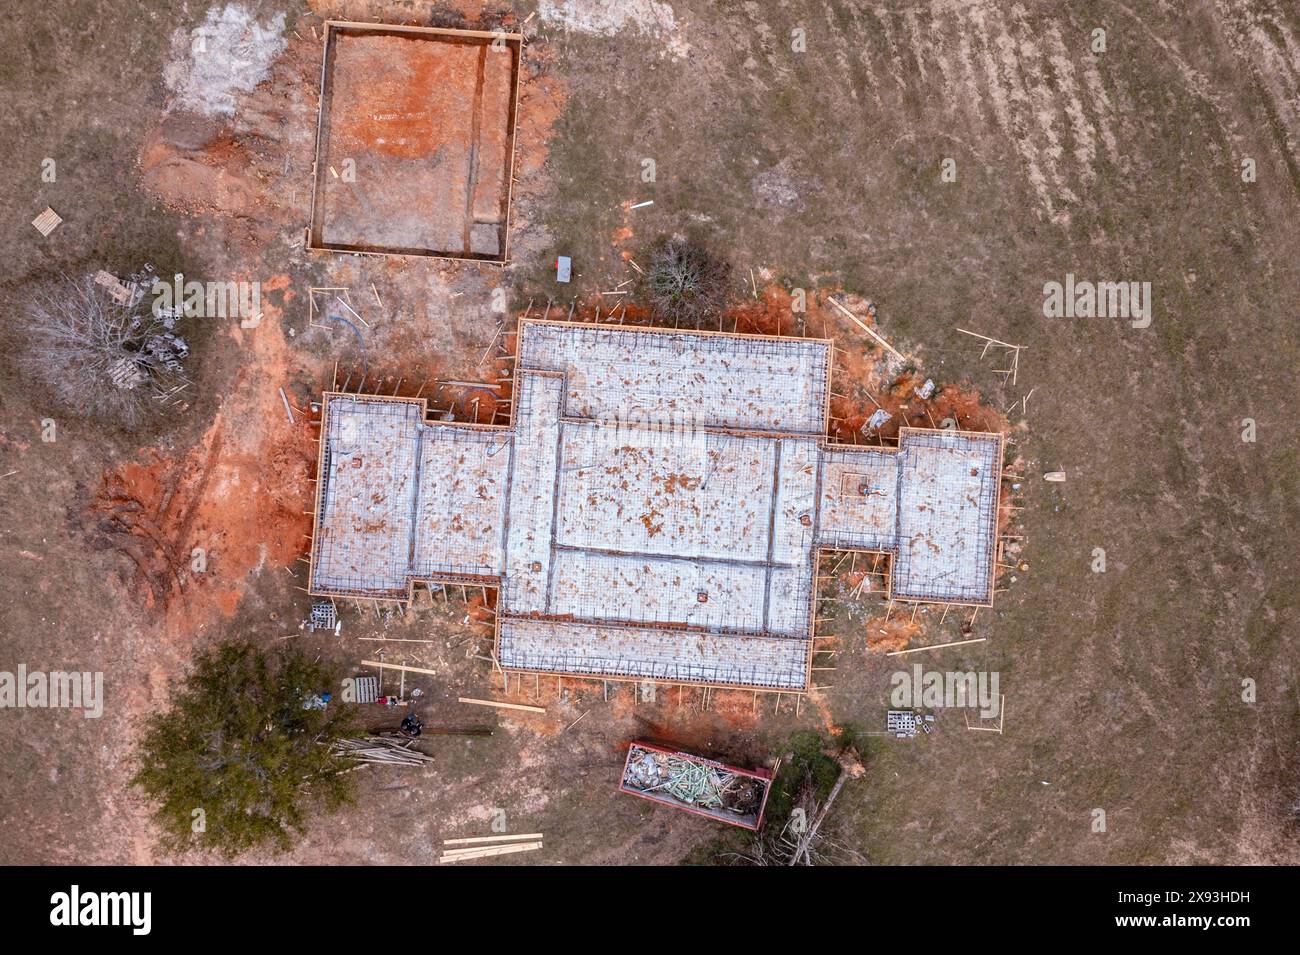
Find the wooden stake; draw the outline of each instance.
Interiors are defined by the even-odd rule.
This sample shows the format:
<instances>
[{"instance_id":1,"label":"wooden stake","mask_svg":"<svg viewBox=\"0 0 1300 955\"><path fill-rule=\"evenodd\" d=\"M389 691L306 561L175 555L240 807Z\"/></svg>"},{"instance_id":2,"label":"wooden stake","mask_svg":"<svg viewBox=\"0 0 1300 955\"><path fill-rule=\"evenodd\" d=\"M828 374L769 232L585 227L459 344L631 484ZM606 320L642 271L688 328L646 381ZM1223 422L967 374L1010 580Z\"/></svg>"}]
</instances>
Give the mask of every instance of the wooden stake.
<instances>
[{"instance_id":1,"label":"wooden stake","mask_svg":"<svg viewBox=\"0 0 1300 955\"><path fill-rule=\"evenodd\" d=\"M899 352L882 337L863 322L832 296L828 296L828 300L880 345L889 352L902 361L906 361L906 357Z\"/></svg>"}]
</instances>

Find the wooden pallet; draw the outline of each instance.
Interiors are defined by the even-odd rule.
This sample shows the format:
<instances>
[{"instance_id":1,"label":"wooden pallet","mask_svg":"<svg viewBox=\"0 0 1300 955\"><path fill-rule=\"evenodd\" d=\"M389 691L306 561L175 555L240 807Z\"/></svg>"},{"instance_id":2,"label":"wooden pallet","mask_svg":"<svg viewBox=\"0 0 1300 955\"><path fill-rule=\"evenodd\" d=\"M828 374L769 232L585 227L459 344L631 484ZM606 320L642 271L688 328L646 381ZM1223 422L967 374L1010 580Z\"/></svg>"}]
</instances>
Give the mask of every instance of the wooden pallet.
<instances>
[{"instance_id":1,"label":"wooden pallet","mask_svg":"<svg viewBox=\"0 0 1300 955\"><path fill-rule=\"evenodd\" d=\"M96 284L106 289L111 298L120 305L129 305L132 297L133 288L124 284L115 276L104 270L98 270L95 275L94 280Z\"/></svg>"},{"instance_id":2,"label":"wooden pallet","mask_svg":"<svg viewBox=\"0 0 1300 955\"><path fill-rule=\"evenodd\" d=\"M56 227L63 221L61 217L50 208L48 207L32 221L32 225L44 236L49 236Z\"/></svg>"}]
</instances>

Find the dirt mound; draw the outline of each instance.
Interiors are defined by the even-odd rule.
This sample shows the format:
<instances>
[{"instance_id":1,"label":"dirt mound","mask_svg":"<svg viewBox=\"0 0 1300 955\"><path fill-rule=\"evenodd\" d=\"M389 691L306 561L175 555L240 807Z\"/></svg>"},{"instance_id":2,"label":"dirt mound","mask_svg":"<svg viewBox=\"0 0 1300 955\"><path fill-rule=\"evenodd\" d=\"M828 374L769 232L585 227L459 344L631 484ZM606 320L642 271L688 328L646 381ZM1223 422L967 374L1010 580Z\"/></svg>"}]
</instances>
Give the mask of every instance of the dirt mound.
<instances>
[{"instance_id":1,"label":"dirt mound","mask_svg":"<svg viewBox=\"0 0 1300 955\"><path fill-rule=\"evenodd\" d=\"M819 304L810 297L806 312L797 313L793 311L794 302L789 291L778 286L770 286L761 290L761 297L743 301L732 306L726 316L726 330L746 334L782 336L807 336L822 337L826 332L826 319L821 313Z\"/></svg>"},{"instance_id":2,"label":"dirt mound","mask_svg":"<svg viewBox=\"0 0 1300 955\"><path fill-rule=\"evenodd\" d=\"M317 18L302 17L288 33L262 36L255 23L240 35L233 20L207 36L217 46L252 42L261 36L255 57L239 63L248 75L234 75L228 70L209 73L208 62L226 62L187 44L177 49L172 67L179 90L153 131L145 137L138 158L144 188L170 208L191 215L213 214L238 218L243 226L237 245L253 248L272 240L279 230L292 227L307 207L311 193L304 180L311 167L320 63L320 45L312 30Z\"/></svg>"},{"instance_id":3,"label":"dirt mound","mask_svg":"<svg viewBox=\"0 0 1300 955\"><path fill-rule=\"evenodd\" d=\"M230 140L191 150L169 142L161 132L153 136L142 152L140 162L145 188L170 208L187 213L210 211L233 216L248 216L259 203L262 191L248 175L245 162L240 161L240 154L229 148Z\"/></svg>"},{"instance_id":4,"label":"dirt mound","mask_svg":"<svg viewBox=\"0 0 1300 955\"><path fill-rule=\"evenodd\" d=\"M886 653L906 649L911 640L921 632L923 625L903 617L869 619L865 625L867 646L869 650L881 653Z\"/></svg>"}]
</instances>

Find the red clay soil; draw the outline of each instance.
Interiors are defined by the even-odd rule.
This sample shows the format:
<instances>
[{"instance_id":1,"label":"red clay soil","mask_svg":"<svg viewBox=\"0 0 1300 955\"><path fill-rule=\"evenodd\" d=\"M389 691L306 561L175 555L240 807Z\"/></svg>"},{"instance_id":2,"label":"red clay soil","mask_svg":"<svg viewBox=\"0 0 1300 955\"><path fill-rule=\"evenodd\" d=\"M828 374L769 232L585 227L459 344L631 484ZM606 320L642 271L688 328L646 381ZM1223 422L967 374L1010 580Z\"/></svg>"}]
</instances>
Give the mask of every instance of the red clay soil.
<instances>
[{"instance_id":1,"label":"red clay soil","mask_svg":"<svg viewBox=\"0 0 1300 955\"><path fill-rule=\"evenodd\" d=\"M706 693L703 688L656 684L653 702L640 696L640 684L620 683L609 703L616 721L626 717L636 717L647 737L664 740L709 739L722 730L731 731L748 729L756 725L766 713L770 713L777 701L770 693L759 693L756 700L754 691L714 689ZM603 684L597 681L586 683L586 687L603 697ZM784 708L794 707L794 702L787 696Z\"/></svg>"},{"instance_id":2,"label":"red clay soil","mask_svg":"<svg viewBox=\"0 0 1300 955\"><path fill-rule=\"evenodd\" d=\"M444 43L414 36L356 36L345 33L335 36L334 97L330 134L342 151L338 155L355 157L371 151L403 159L428 160L452 144L468 153L472 130L472 107L480 61L486 59L487 46ZM505 139L500 131L482 130L485 135L495 134L501 148Z\"/></svg>"},{"instance_id":3,"label":"red clay soil","mask_svg":"<svg viewBox=\"0 0 1300 955\"><path fill-rule=\"evenodd\" d=\"M866 641L869 650L883 653L906 649L911 640L922 631L922 624L908 619L905 615L890 617L887 621L884 617L868 620L865 625Z\"/></svg>"},{"instance_id":4,"label":"red clay soil","mask_svg":"<svg viewBox=\"0 0 1300 955\"><path fill-rule=\"evenodd\" d=\"M892 379L885 390L872 392L866 400L835 396L831 400L831 433L837 440L850 443L874 443L863 438L861 430L878 406L891 414L891 419L880 427L877 433L885 442L893 443L904 426L928 428L954 427L961 430L1009 434L1010 424L1000 412L984 403L981 395L972 389L950 384L938 390L926 401L915 394L926 379L922 372L906 372Z\"/></svg>"},{"instance_id":5,"label":"red clay soil","mask_svg":"<svg viewBox=\"0 0 1300 955\"><path fill-rule=\"evenodd\" d=\"M469 387L448 386L444 387L440 398L432 403L445 410L450 410L454 420L461 422L506 425L509 421L511 382L501 382L495 387ZM493 375L484 377L497 377L494 369Z\"/></svg>"},{"instance_id":6,"label":"red clay soil","mask_svg":"<svg viewBox=\"0 0 1300 955\"><path fill-rule=\"evenodd\" d=\"M229 134L223 134L208 143L188 148L176 141L187 139L186 120L172 116L146 137L139 159L145 188L160 198L168 207L185 213L216 212L234 216L248 216L262 199L262 191L251 174L248 158ZM202 121L190 120L189 124L199 127Z\"/></svg>"},{"instance_id":7,"label":"red clay soil","mask_svg":"<svg viewBox=\"0 0 1300 955\"><path fill-rule=\"evenodd\" d=\"M302 551L311 521L303 512L308 509L314 435L308 422L302 420L290 438L267 446L265 460L252 460L226 444L226 428L220 416L197 447L177 460L156 449L146 449L138 459L107 472L93 508L105 519L100 528L109 531L111 544L134 561L136 588L146 607L166 610L179 597L190 603L213 603L227 614L233 611L240 593L237 582L265 561L289 566ZM206 569L194 569L194 548L203 549Z\"/></svg>"},{"instance_id":8,"label":"red clay soil","mask_svg":"<svg viewBox=\"0 0 1300 955\"><path fill-rule=\"evenodd\" d=\"M746 334L784 336L827 337L826 317L822 313L821 306L814 296L809 296L806 313L792 312L793 298L787 290L778 286L769 286L760 290L760 298L746 299L730 308L724 321L725 330Z\"/></svg>"},{"instance_id":9,"label":"red clay soil","mask_svg":"<svg viewBox=\"0 0 1300 955\"><path fill-rule=\"evenodd\" d=\"M107 471L92 505L99 545L116 548L131 559L134 588L144 606L163 612L173 635L192 629L212 616L232 614L252 572L267 563L289 567L307 549L317 440L307 415L295 412L295 423L290 425L278 391L299 370L283 335L282 308L266 300L258 327L246 330L233 323L227 331L242 363L211 425L194 447L180 455L163 448L148 448L131 461ZM285 304L292 298L285 276L275 276L264 287L285 291ZM194 548L203 548L204 570L194 570Z\"/></svg>"},{"instance_id":10,"label":"red clay soil","mask_svg":"<svg viewBox=\"0 0 1300 955\"><path fill-rule=\"evenodd\" d=\"M470 590L471 585L466 585L469 596L466 619L469 623L485 623L490 625L494 624L498 591L496 587L481 588Z\"/></svg>"},{"instance_id":11,"label":"red clay soil","mask_svg":"<svg viewBox=\"0 0 1300 955\"><path fill-rule=\"evenodd\" d=\"M526 49L521 71L516 133L515 176L523 183L534 180L542 171L549 154L549 144L553 129L562 114L567 97L564 83L549 67L556 54L552 46L529 45Z\"/></svg>"}]
</instances>

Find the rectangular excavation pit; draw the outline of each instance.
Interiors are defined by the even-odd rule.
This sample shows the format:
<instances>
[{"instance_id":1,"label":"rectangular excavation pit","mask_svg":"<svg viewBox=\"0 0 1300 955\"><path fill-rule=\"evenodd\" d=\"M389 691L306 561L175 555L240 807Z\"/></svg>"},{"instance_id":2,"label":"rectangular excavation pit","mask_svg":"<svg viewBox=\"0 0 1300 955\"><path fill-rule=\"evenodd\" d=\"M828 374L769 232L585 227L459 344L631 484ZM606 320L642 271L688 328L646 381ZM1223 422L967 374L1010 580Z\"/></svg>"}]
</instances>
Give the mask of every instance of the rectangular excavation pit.
<instances>
[{"instance_id":1,"label":"rectangular excavation pit","mask_svg":"<svg viewBox=\"0 0 1300 955\"><path fill-rule=\"evenodd\" d=\"M511 34L329 21L326 26L308 250L430 256L501 263L507 259L509 215L522 36Z\"/></svg>"}]
</instances>

